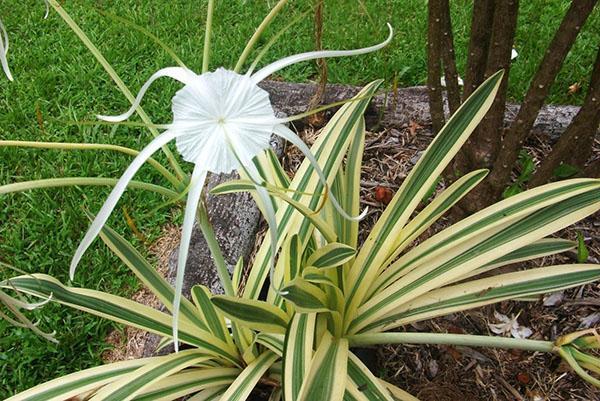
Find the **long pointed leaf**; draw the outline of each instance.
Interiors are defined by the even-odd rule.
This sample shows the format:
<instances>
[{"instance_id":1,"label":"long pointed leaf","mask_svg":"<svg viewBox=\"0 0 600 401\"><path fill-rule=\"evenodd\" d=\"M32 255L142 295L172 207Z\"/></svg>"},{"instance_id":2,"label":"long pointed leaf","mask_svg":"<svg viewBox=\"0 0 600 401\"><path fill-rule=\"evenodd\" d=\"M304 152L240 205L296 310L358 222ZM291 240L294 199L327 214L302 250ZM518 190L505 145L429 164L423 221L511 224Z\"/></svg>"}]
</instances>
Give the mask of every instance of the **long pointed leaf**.
<instances>
[{"instance_id":1,"label":"long pointed leaf","mask_svg":"<svg viewBox=\"0 0 600 401\"><path fill-rule=\"evenodd\" d=\"M40 274L35 274L12 278L2 286L12 288L36 296L46 298L51 295L53 301L105 318L139 328L167 337L172 337L171 316L149 307L121 297L116 296L99 291L65 286L51 276ZM237 363L238 358L229 345L208 333L186 322L181 322L179 332L181 341L195 346L209 354L221 357L232 363Z\"/></svg>"},{"instance_id":2,"label":"long pointed leaf","mask_svg":"<svg viewBox=\"0 0 600 401\"><path fill-rule=\"evenodd\" d=\"M347 277L348 289L348 315L352 316L363 300L369 287L363 283L369 283L374 280L379 271L381 264L385 262L394 249L394 242L389 238L397 238L421 199L483 118L492 103L504 73L500 71L489 78L468 98L451 118L438 134L417 163L378 221L363 245Z\"/></svg>"}]
</instances>

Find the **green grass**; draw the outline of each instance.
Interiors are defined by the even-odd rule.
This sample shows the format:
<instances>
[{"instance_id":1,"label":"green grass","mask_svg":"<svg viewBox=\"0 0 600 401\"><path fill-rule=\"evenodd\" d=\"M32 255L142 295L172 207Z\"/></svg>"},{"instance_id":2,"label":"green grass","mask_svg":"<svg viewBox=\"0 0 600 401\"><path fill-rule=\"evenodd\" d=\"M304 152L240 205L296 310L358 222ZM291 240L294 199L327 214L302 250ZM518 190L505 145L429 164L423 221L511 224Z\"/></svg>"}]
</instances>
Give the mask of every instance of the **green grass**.
<instances>
[{"instance_id":1,"label":"green grass","mask_svg":"<svg viewBox=\"0 0 600 401\"><path fill-rule=\"evenodd\" d=\"M144 129L78 126L68 123L74 120L92 120L96 113L110 114L123 111L128 104L99 65L55 13L43 21L44 6L40 0L14 3L2 16L11 40L9 62L16 80L12 83L0 78L0 138L45 141L78 141L112 143L140 149L150 139ZM378 78L386 78L388 87L395 78L400 86L422 85L426 78L426 2L422 0L387 0L359 2L352 0L327 0L324 45L329 48L352 48L371 44L384 39L388 19L395 26L396 35L391 46L376 54L330 61L330 81L361 85ZM168 55L140 33L102 17L92 8L93 4L112 13L128 18L149 29L173 48L189 67L197 71L201 66L205 5L183 0L171 1L167 7L164 1L104 0L100 1L68 1L63 3L134 92L156 69L173 64ZM37 191L0 197L0 260L29 272L46 272L66 282L69 261L88 224L82 210L97 211L109 191L101 187ZM60 345L51 344L22 329L17 329L0 322L0 398L62 374L97 364L106 345L103 340L113 324L54 305L50 305L35 313L44 329L56 330ZM129 162L127 157L106 153L0 149L0 184L39 178L87 175L92 176L117 177ZM523 2L516 43L520 55L513 65L510 82L510 97L517 100L522 98L529 81L569 2L565 0ZM211 66L233 66L245 43L275 0L217 0ZM575 82L586 83L600 38L600 13L597 8L583 29L552 90L550 101L557 103L581 103L584 92L568 96L567 87ZM137 287L135 280L104 246L97 244L87 252L76 276L75 284L125 295L131 294ZM130 209L138 226L150 239L156 238L162 224L171 219L179 220L179 213L157 213L146 217L144 213L164 201L157 195L131 191L120 203ZM312 22L308 17L284 35L268 55L268 61L312 48ZM144 101L144 106L155 122L170 122L169 100L178 85L165 79L156 84ZM471 1L452 1L459 70L463 70L469 28ZM267 37L309 7L310 0L293 1L267 33ZM281 78L292 81L308 81L316 75L314 63L304 63L281 72ZM111 219L111 225L131 237L120 208ZM138 176L140 180L165 184L153 170L145 169ZM8 277L11 272L1 272L0 277Z\"/></svg>"}]
</instances>

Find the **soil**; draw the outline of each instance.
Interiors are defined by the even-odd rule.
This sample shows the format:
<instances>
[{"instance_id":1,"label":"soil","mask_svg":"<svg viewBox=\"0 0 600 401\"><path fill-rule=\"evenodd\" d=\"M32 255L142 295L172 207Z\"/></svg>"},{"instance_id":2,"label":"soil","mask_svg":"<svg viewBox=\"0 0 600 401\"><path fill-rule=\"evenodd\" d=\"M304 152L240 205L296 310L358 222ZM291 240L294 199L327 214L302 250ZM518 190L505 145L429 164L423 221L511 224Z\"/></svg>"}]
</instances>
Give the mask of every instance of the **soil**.
<instances>
[{"instance_id":1,"label":"soil","mask_svg":"<svg viewBox=\"0 0 600 401\"><path fill-rule=\"evenodd\" d=\"M600 400L600 391L578 377L558 357L548 354L464 347L387 345L379 347L376 374L406 390L423 401L508 400L540 401L545 400ZM494 316L495 310L507 316L518 315L518 322L532 330L531 339L553 340L562 334L585 328L600 326L600 284L590 284L533 302L504 302L486 307L418 323L401 329L409 331L442 332L492 335L488 323L498 323ZM369 208L369 215L360 225L360 238L364 239L401 183L432 139L430 130L412 121L403 128L367 133L361 181L361 202ZM600 212L592 216L558 233L558 237L576 239L578 231L583 234L589 253L588 263L600 263ZM572 252L527 263L505 267L505 272L536 266L576 262L576 254ZM537 164L550 149L547 136L535 135L525 146ZM292 174L303 159L296 149L288 147L284 161L286 169ZM438 232L452 223L452 215L444 217L418 239L415 244ZM310 127L304 130L303 139L310 144L317 136L318 132ZM594 157L600 157L600 142L595 142ZM443 183L439 183L437 191L443 190Z\"/></svg>"}]
</instances>

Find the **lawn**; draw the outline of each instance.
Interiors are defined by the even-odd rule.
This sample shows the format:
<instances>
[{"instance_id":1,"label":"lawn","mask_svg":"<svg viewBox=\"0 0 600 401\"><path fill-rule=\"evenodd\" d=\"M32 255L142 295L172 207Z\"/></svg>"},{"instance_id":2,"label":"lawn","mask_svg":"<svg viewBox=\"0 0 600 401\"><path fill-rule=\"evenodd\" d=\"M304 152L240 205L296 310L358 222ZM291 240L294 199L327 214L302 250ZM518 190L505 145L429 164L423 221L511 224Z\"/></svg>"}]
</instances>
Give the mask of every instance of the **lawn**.
<instances>
[{"instance_id":1,"label":"lawn","mask_svg":"<svg viewBox=\"0 0 600 401\"><path fill-rule=\"evenodd\" d=\"M122 112L128 104L101 67L58 16L52 12L47 20L43 20L44 6L42 1L26 0L5 9L2 17L10 39L9 61L16 82L0 79L0 139L47 141L112 143L138 149L150 140L147 131L138 128L77 125L73 121L93 120L95 115ZM146 28L172 48L192 70L201 70L205 2L176 0L170 2L122 0L84 1L64 1L65 6L134 92L156 69L174 64L169 55L141 33L99 14L93 6L129 19ZM329 81L361 85L378 78L385 78L389 88L395 80L401 86L423 85L426 78L426 0L327 0L323 44L328 48L353 48L371 44L384 39L388 19L396 29L396 35L389 47L379 53L329 62ZM66 282L69 261L88 224L83 210L97 211L108 192L105 188L82 188L43 190L14 195L0 195L0 260L27 272L49 273ZM98 364L105 346L104 337L114 326L107 322L50 304L36 313L44 329L57 331L58 345L51 344L22 329L12 328L0 320L0 398L61 374ZM40 178L78 176L118 177L130 159L109 152L29 150L2 147L0 151L0 184ZM521 100L531 77L569 2L564 0L523 2L515 47L520 55L514 62L510 80L510 97ZM233 66L244 45L275 0L229 0L216 2L212 66ZM551 103L581 103L585 92L568 94L568 86L576 82L586 83L600 38L600 9L596 10L584 27L552 90ZM136 290L137 282L104 246L97 244L87 252L76 276L75 284L126 295ZM161 226L169 220L179 221L179 211L165 208L162 213L145 214L165 201L159 196L142 192L129 192L120 204L130 212L136 225L151 242L159 235ZM288 31L267 55L267 62L295 53L312 49L312 21L309 15ZM157 82L144 101L144 107L155 122L170 122L169 100L178 86L167 80ZM462 0L451 2L459 69L463 71L472 2ZM290 4L267 32L267 38L307 9L312 1L300 0ZM316 69L312 62L283 70L280 78L292 81L306 81L315 77ZM129 237L132 233L120 206L111 218L111 225ZM151 170L142 170L137 179L157 183L162 179ZM3 270L0 278L14 274Z\"/></svg>"}]
</instances>

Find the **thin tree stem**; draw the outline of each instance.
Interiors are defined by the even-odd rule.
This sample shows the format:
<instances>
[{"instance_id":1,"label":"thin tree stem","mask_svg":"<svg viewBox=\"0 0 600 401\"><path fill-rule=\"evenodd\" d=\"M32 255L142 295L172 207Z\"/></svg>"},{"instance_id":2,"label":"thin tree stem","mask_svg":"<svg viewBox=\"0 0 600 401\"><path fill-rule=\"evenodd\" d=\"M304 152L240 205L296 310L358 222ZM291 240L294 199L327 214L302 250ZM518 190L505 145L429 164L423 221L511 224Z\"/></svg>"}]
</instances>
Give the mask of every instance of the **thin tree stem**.
<instances>
[{"instance_id":1,"label":"thin tree stem","mask_svg":"<svg viewBox=\"0 0 600 401\"><path fill-rule=\"evenodd\" d=\"M460 98L460 89L458 81L458 75L455 58L455 51L452 28L449 0L443 0L441 6L441 38L442 44L441 51L441 55L443 62L446 85L446 90L450 113L452 115L459 108L461 103Z\"/></svg>"},{"instance_id":2,"label":"thin tree stem","mask_svg":"<svg viewBox=\"0 0 600 401\"><path fill-rule=\"evenodd\" d=\"M428 4L428 19L427 62L427 86L429 98L429 104L430 112L434 134L440 131L444 124L444 120L443 101L441 87L441 9L441 0L430 0Z\"/></svg>"},{"instance_id":3,"label":"thin tree stem","mask_svg":"<svg viewBox=\"0 0 600 401\"><path fill-rule=\"evenodd\" d=\"M513 123L502 140L502 145L498 151L496 159L489 180L493 190L497 196L509 183L511 172L517 160L519 151L528 135L558 73L582 26L596 5L597 0L578 0L572 2L552 40L543 58L533 79L520 109Z\"/></svg>"},{"instance_id":4,"label":"thin tree stem","mask_svg":"<svg viewBox=\"0 0 600 401\"><path fill-rule=\"evenodd\" d=\"M600 47L597 54L595 63L586 97L583 105L567 129L553 147L549 155L543 159L531 180L529 184L533 187L543 184L553 179L553 174L555 169L564 163L568 164L576 168L581 172L593 151L593 142L600 123Z\"/></svg>"},{"instance_id":5,"label":"thin tree stem","mask_svg":"<svg viewBox=\"0 0 600 401\"><path fill-rule=\"evenodd\" d=\"M473 5L473 12L471 22L470 38L467 59L467 64L464 85L463 100L466 100L479 85L483 82L489 48L492 32L490 28L493 23L495 4L494 0L476 0Z\"/></svg>"}]
</instances>

